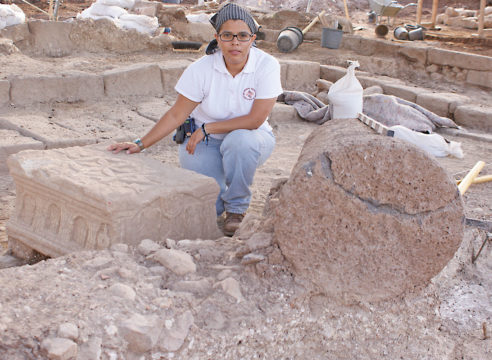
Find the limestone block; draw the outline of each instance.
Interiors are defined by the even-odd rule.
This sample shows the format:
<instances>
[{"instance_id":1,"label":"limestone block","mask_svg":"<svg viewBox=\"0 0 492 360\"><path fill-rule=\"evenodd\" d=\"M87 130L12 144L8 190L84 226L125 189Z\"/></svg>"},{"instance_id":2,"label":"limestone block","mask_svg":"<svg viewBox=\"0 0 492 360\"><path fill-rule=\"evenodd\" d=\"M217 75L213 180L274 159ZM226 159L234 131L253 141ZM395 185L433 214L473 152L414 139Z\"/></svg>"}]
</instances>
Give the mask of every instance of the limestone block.
<instances>
[{"instance_id":1,"label":"limestone block","mask_svg":"<svg viewBox=\"0 0 492 360\"><path fill-rule=\"evenodd\" d=\"M276 43L280 32L279 30L267 29L263 29L262 27L261 32L265 34L265 36L264 40L268 42Z\"/></svg>"},{"instance_id":2,"label":"limestone block","mask_svg":"<svg viewBox=\"0 0 492 360\"><path fill-rule=\"evenodd\" d=\"M138 0L140 1L135 2L135 4L132 8L132 12L136 14L149 16L153 17L157 15L157 8L159 4L158 2L152 1L142 0Z\"/></svg>"},{"instance_id":3,"label":"limestone block","mask_svg":"<svg viewBox=\"0 0 492 360\"><path fill-rule=\"evenodd\" d=\"M10 101L10 82L7 80L0 80L0 107L9 103Z\"/></svg>"},{"instance_id":4,"label":"limestone block","mask_svg":"<svg viewBox=\"0 0 492 360\"><path fill-rule=\"evenodd\" d=\"M394 82L383 82L381 85L383 89L385 94L392 95L412 102L416 102L417 96L420 94L427 92L427 90L422 88L414 87L401 84Z\"/></svg>"},{"instance_id":5,"label":"limestone block","mask_svg":"<svg viewBox=\"0 0 492 360\"><path fill-rule=\"evenodd\" d=\"M457 106L470 102L469 98L465 96L453 93L436 93L427 92L418 94L416 101L417 104L438 115L441 116L447 117L454 112Z\"/></svg>"},{"instance_id":6,"label":"limestone block","mask_svg":"<svg viewBox=\"0 0 492 360\"><path fill-rule=\"evenodd\" d=\"M320 78L333 82L337 81L339 78L343 77L346 73L346 69L343 68L338 66L328 65L321 65L320 68Z\"/></svg>"},{"instance_id":7,"label":"limestone block","mask_svg":"<svg viewBox=\"0 0 492 360\"><path fill-rule=\"evenodd\" d=\"M442 49L434 48L429 48L427 51L427 58L428 64L448 65L453 67L455 66L464 69L469 69L481 71L490 71L492 68L492 57L473 54L469 54L460 52Z\"/></svg>"},{"instance_id":8,"label":"limestone block","mask_svg":"<svg viewBox=\"0 0 492 360\"><path fill-rule=\"evenodd\" d=\"M24 136L32 138L43 143L42 148L38 145L33 149L46 148L50 149L53 148L92 144L96 143L96 138L90 134L76 131L68 129L53 122L47 117L36 115L8 115L0 118L0 127L16 131Z\"/></svg>"},{"instance_id":9,"label":"limestone block","mask_svg":"<svg viewBox=\"0 0 492 360\"><path fill-rule=\"evenodd\" d=\"M492 14L492 6L487 6L486 8L485 6L484 12L485 16L490 15L488 14Z\"/></svg>"},{"instance_id":10,"label":"limestone block","mask_svg":"<svg viewBox=\"0 0 492 360\"><path fill-rule=\"evenodd\" d=\"M449 15L447 15L443 13L444 14L438 14L436 18L437 25L438 24L445 24L447 20L448 16Z\"/></svg>"},{"instance_id":11,"label":"limestone block","mask_svg":"<svg viewBox=\"0 0 492 360\"><path fill-rule=\"evenodd\" d=\"M459 12L452 7L447 7L445 11L445 14L450 17L456 17L460 15Z\"/></svg>"},{"instance_id":12,"label":"limestone block","mask_svg":"<svg viewBox=\"0 0 492 360\"><path fill-rule=\"evenodd\" d=\"M30 149L35 149L37 150L44 149L44 145L43 143L32 138L23 136L16 131L12 130L0 129L0 137L1 141L0 148L0 174L4 174L8 173L8 170L6 162L8 156L16 153L23 150ZM1 125L1 118L0 123Z\"/></svg>"},{"instance_id":13,"label":"limestone block","mask_svg":"<svg viewBox=\"0 0 492 360\"><path fill-rule=\"evenodd\" d=\"M470 84L481 86L489 88L492 88L492 71L479 71L469 70L467 75L466 78L466 82Z\"/></svg>"},{"instance_id":14,"label":"limestone block","mask_svg":"<svg viewBox=\"0 0 492 360\"><path fill-rule=\"evenodd\" d=\"M38 20L28 21L29 30L32 37L31 48L34 52L51 57L61 57L69 55L72 53L74 47L72 41L69 36L73 25L69 22Z\"/></svg>"},{"instance_id":15,"label":"limestone block","mask_svg":"<svg viewBox=\"0 0 492 360\"><path fill-rule=\"evenodd\" d=\"M24 42L29 42L31 35L29 31L29 27L28 23L22 23L20 24L12 25L4 28L0 30L0 38L6 38L11 40L17 45Z\"/></svg>"},{"instance_id":16,"label":"limestone block","mask_svg":"<svg viewBox=\"0 0 492 360\"><path fill-rule=\"evenodd\" d=\"M69 102L85 101L93 99L98 99L104 96L104 84L101 76L89 74L72 72L67 74L55 76L43 76L17 77L10 80L11 86L11 102L15 105L23 105L50 102L56 101Z\"/></svg>"},{"instance_id":17,"label":"limestone block","mask_svg":"<svg viewBox=\"0 0 492 360\"><path fill-rule=\"evenodd\" d=\"M468 17L463 19L462 24L463 27L469 29L478 29L478 23L477 18L474 18Z\"/></svg>"},{"instance_id":18,"label":"limestone block","mask_svg":"<svg viewBox=\"0 0 492 360\"><path fill-rule=\"evenodd\" d=\"M313 92L316 88L316 82L320 77L320 64L315 62L292 60L280 60L281 68L281 75L282 85L285 90L293 90L309 92Z\"/></svg>"},{"instance_id":19,"label":"limestone block","mask_svg":"<svg viewBox=\"0 0 492 360\"><path fill-rule=\"evenodd\" d=\"M460 16L456 17L448 17L445 24L449 26L456 27L463 27L464 22L464 18Z\"/></svg>"},{"instance_id":20,"label":"limestone block","mask_svg":"<svg viewBox=\"0 0 492 360\"><path fill-rule=\"evenodd\" d=\"M16 206L7 226L9 242L20 243L45 255L53 257L84 249L105 249L116 243L124 243L136 246L144 238L163 240L167 238L180 239L215 239L220 235L216 221L215 203L219 190L215 180L190 171L164 164L142 154L128 155L124 153L113 154L105 149L107 145L92 146L40 151L27 150L8 157L8 166L16 186Z\"/></svg>"},{"instance_id":21,"label":"limestone block","mask_svg":"<svg viewBox=\"0 0 492 360\"><path fill-rule=\"evenodd\" d=\"M289 179L280 189L270 214L274 230L274 242L279 244L281 252L292 265L297 277L315 285L316 289L338 301L348 303L386 299L428 284L431 278L438 274L453 256L462 241L464 206L454 181L436 160L417 148L398 139L380 136L356 119L330 120L318 128L307 140Z\"/></svg>"},{"instance_id":22,"label":"limestone block","mask_svg":"<svg viewBox=\"0 0 492 360\"><path fill-rule=\"evenodd\" d=\"M164 63L160 63L159 65L161 72L163 89L165 94L176 94L174 88L181 75L186 68L191 62L189 61L179 60L181 61L168 61Z\"/></svg>"},{"instance_id":23,"label":"limestone block","mask_svg":"<svg viewBox=\"0 0 492 360\"><path fill-rule=\"evenodd\" d=\"M398 50L398 55L402 56L403 57L407 60L412 63L416 63L420 64L425 65L427 61L427 49L425 48L414 46L401 46Z\"/></svg>"},{"instance_id":24,"label":"limestone block","mask_svg":"<svg viewBox=\"0 0 492 360\"><path fill-rule=\"evenodd\" d=\"M137 64L123 69L117 69L108 71L103 74L105 91L106 95L110 97L114 97L140 95L163 95L163 90L159 66L152 64Z\"/></svg>"},{"instance_id":25,"label":"limestone block","mask_svg":"<svg viewBox=\"0 0 492 360\"><path fill-rule=\"evenodd\" d=\"M302 119L298 116L297 112L293 106L281 103L276 103L273 108L268 120L269 124L275 129L283 126L287 123L298 122Z\"/></svg>"},{"instance_id":26,"label":"limestone block","mask_svg":"<svg viewBox=\"0 0 492 360\"><path fill-rule=\"evenodd\" d=\"M477 105L462 105L457 107L455 111L454 116L455 122L459 125L464 126L470 128L481 130L485 132L492 133L492 107L483 106Z\"/></svg>"},{"instance_id":27,"label":"limestone block","mask_svg":"<svg viewBox=\"0 0 492 360\"><path fill-rule=\"evenodd\" d=\"M361 76L356 74L356 76L359 81L363 87L363 88L367 88L373 86L378 86L383 87L383 84L387 81L376 78L369 76Z\"/></svg>"}]
</instances>

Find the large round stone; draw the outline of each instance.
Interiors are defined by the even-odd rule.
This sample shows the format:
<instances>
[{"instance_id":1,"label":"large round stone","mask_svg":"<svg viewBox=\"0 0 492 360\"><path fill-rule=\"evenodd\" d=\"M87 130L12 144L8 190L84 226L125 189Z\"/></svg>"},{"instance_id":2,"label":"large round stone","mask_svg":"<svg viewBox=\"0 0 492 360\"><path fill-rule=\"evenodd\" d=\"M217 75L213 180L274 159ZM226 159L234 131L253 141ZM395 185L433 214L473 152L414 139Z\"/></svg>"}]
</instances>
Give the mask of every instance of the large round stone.
<instances>
[{"instance_id":1,"label":"large round stone","mask_svg":"<svg viewBox=\"0 0 492 360\"><path fill-rule=\"evenodd\" d=\"M273 211L274 237L286 259L291 262L297 275L312 282L324 293L346 302L382 300L427 284L446 265L460 245L464 228L463 203L455 183L438 162L425 152L400 140L377 134L356 119L330 121L313 132L306 142L289 179L281 188Z\"/></svg>"}]
</instances>

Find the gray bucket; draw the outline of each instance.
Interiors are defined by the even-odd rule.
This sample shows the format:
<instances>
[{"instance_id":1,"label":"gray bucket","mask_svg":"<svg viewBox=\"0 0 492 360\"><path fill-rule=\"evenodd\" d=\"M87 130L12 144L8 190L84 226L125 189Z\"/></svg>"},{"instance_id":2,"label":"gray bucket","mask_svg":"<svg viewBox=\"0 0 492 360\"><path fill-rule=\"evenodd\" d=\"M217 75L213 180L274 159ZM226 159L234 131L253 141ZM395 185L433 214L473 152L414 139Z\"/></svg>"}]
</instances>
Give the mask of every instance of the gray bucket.
<instances>
[{"instance_id":1,"label":"gray bucket","mask_svg":"<svg viewBox=\"0 0 492 360\"><path fill-rule=\"evenodd\" d=\"M408 40L408 34L409 34L405 27L400 26L394 29L394 37L399 40Z\"/></svg>"},{"instance_id":2,"label":"gray bucket","mask_svg":"<svg viewBox=\"0 0 492 360\"><path fill-rule=\"evenodd\" d=\"M280 31L277 41L277 48L282 52L288 53L295 50L303 41L303 33L299 28L295 27L288 27Z\"/></svg>"},{"instance_id":3,"label":"gray bucket","mask_svg":"<svg viewBox=\"0 0 492 360\"><path fill-rule=\"evenodd\" d=\"M328 28L323 28L322 30L321 45L322 47L334 49L338 49L339 46L342 38L343 32L344 31L336 29Z\"/></svg>"},{"instance_id":4,"label":"gray bucket","mask_svg":"<svg viewBox=\"0 0 492 360\"><path fill-rule=\"evenodd\" d=\"M413 41L414 40L423 40L424 38L423 28L418 28L418 29L412 30L408 32L408 39Z\"/></svg>"}]
</instances>

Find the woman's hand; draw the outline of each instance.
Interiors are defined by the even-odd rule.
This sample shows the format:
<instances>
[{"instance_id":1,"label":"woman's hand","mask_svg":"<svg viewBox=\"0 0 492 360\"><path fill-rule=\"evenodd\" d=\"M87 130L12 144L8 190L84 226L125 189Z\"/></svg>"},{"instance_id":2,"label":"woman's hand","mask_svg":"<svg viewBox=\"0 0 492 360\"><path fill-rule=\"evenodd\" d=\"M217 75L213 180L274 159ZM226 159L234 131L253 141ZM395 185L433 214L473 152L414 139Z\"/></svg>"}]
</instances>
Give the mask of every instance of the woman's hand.
<instances>
[{"instance_id":1,"label":"woman's hand","mask_svg":"<svg viewBox=\"0 0 492 360\"><path fill-rule=\"evenodd\" d=\"M109 145L107 149L108 151L112 151L115 155L121 151L125 149L127 154L139 153L140 151L140 147L136 144L132 142L125 142L121 143L117 143Z\"/></svg>"},{"instance_id":2,"label":"woman's hand","mask_svg":"<svg viewBox=\"0 0 492 360\"><path fill-rule=\"evenodd\" d=\"M189 154L193 155L197 144L204 139L204 135L201 128L197 128L193 133L189 139L186 146L186 149Z\"/></svg>"}]
</instances>

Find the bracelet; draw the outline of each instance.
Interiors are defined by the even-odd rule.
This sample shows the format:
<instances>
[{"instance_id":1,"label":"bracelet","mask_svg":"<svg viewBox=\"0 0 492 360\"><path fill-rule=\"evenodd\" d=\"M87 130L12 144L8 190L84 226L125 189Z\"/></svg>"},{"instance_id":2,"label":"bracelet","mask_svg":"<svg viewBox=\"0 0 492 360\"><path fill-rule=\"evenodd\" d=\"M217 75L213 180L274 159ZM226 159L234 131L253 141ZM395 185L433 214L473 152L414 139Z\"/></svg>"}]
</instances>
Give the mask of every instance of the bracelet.
<instances>
[{"instance_id":1,"label":"bracelet","mask_svg":"<svg viewBox=\"0 0 492 360\"><path fill-rule=\"evenodd\" d=\"M145 147L140 138L137 139L133 141L133 142L139 146L140 152L141 152L145 151Z\"/></svg>"},{"instance_id":2,"label":"bracelet","mask_svg":"<svg viewBox=\"0 0 492 360\"><path fill-rule=\"evenodd\" d=\"M205 128L205 123L202 123L201 129L203 133L205 138L203 139L205 140L207 145L208 145L209 135L206 131Z\"/></svg>"}]
</instances>

